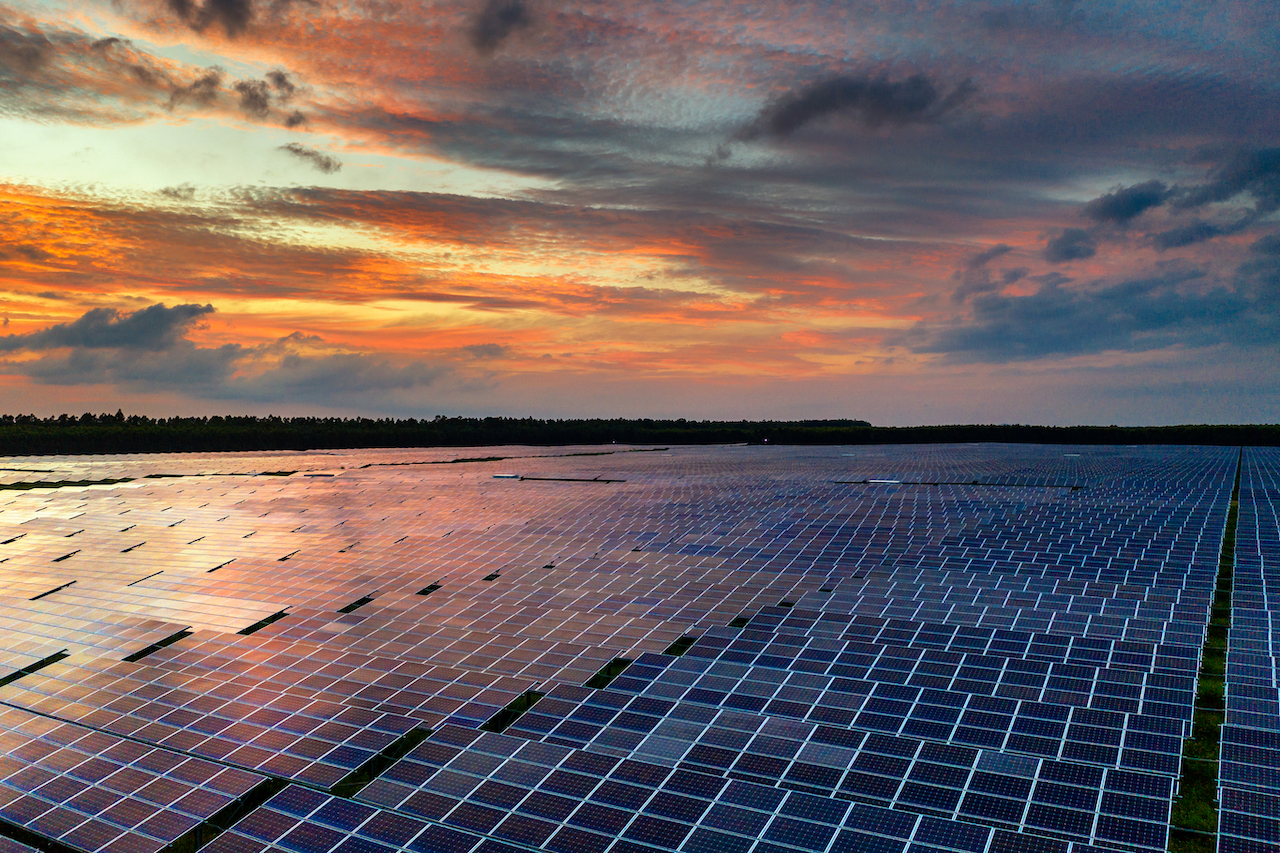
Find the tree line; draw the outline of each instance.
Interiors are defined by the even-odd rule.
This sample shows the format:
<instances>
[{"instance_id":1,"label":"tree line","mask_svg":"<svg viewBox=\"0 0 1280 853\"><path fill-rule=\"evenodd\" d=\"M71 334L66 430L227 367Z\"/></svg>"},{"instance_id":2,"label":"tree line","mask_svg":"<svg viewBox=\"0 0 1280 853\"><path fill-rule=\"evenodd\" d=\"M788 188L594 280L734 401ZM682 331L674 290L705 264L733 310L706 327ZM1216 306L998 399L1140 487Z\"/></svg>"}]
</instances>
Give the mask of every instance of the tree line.
<instances>
[{"instance_id":1,"label":"tree line","mask_svg":"<svg viewBox=\"0 0 1280 853\"><path fill-rule=\"evenodd\" d=\"M879 427L862 420L728 421L669 419L551 419L496 417L372 418L233 416L153 418L119 412L114 414L44 417L32 415L0 415L0 455L297 450L386 447L605 444L722 444L733 443L808 445L985 442L1079 444L1280 445L1280 425L1189 425L1156 427L1084 426L1057 427L1015 424Z\"/></svg>"}]
</instances>

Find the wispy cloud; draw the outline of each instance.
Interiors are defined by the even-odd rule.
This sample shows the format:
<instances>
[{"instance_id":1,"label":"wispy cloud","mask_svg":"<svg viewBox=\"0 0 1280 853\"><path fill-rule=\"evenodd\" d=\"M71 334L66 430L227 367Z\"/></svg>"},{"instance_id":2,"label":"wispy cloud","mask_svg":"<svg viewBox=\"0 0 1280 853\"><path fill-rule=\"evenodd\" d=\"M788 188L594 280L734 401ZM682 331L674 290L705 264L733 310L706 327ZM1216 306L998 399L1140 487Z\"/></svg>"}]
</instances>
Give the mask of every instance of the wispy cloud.
<instances>
[{"instance_id":1,"label":"wispy cloud","mask_svg":"<svg viewBox=\"0 0 1280 853\"><path fill-rule=\"evenodd\" d=\"M480 54L487 55L494 53L502 43L518 31L529 27L533 20L531 11L524 0L486 0L476 13L467 31L471 43Z\"/></svg>"},{"instance_id":2,"label":"wispy cloud","mask_svg":"<svg viewBox=\"0 0 1280 853\"><path fill-rule=\"evenodd\" d=\"M1097 246L1097 240L1089 231L1078 228L1067 228L1047 242L1044 252L1044 258L1052 263L1061 263L1090 258L1096 254Z\"/></svg>"},{"instance_id":3,"label":"wispy cloud","mask_svg":"<svg viewBox=\"0 0 1280 853\"><path fill-rule=\"evenodd\" d=\"M331 155L327 155L316 149L305 146L298 143L288 143L280 147L280 149L309 164L318 171L329 174L339 171L342 166L341 161Z\"/></svg>"},{"instance_id":4,"label":"wispy cloud","mask_svg":"<svg viewBox=\"0 0 1280 853\"><path fill-rule=\"evenodd\" d=\"M900 80L891 80L884 76L840 75L816 81L782 95L765 106L755 120L738 134L739 139L750 140L766 134L784 139L811 122L830 116L846 116L869 128L938 120L964 104L977 90L972 80L965 80L946 91L922 74L915 74Z\"/></svg>"},{"instance_id":5,"label":"wispy cloud","mask_svg":"<svg viewBox=\"0 0 1280 853\"><path fill-rule=\"evenodd\" d=\"M1095 199L1085 205L1083 211L1085 216L1095 221L1120 225L1126 225L1137 216L1150 209L1164 204L1169 195L1169 189L1162 181L1152 180L1133 186L1119 188Z\"/></svg>"}]
</instances>

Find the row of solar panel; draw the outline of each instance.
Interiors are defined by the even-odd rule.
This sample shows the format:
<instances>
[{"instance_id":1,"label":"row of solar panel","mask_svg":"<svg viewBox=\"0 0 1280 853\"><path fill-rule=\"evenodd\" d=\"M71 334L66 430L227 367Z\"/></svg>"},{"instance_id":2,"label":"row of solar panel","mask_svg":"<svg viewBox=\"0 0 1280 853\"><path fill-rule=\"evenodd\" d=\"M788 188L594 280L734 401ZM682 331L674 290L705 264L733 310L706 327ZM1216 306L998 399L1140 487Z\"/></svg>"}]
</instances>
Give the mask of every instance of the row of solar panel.
<instances>
[{"instance_id":1,"label":"row of solar panel","mask_svg":"<svg viewBox=\"0 0 1280 853\"><path fill-rule=\"evenodd\" d=\"M146 659L157 670L219 680L233 674L241 683L345 704L349 706L409 716L434 726L452 715L482 721L533 686L533 682L458 668L420 663L383 656L356 654L341 648L327 648L314 643L293 643L268 637L252 640L214 635L201 635L162 650Z\"/></svg>"},{"instance_id":2,"label":"row of solar panel","mask_svg":"<svg viewBox=\"0 0 1280 853\"><path fill-rule=\"evenodd\" d=\"M611 684L614 689L637 693L669 704L674 700L844 725L863 730L905 734L935 740L1004 749L1174 775L1178 774L1184 725L1180 718L1149 716L952 691L924 689L915 701L874 696L878 684L850 679L848 685L833 684L808 702L768 698L779 690L778 680L760 676L759 668L734 673L735 665L713 664L704 677L738 679L740 685L732 693L685 684L689 670L669 668L649 682L621 677Z\"/></svg>"},{"instance_id":3,"label":"row of solar panel","mask_svg":"<svg viewBox=\"0 0 1280 853\"><path fill-rule=\"evenodd\" d=\"M927 688L1000 696L1008 698L1051 701L1064 704L1188 718L1196 680L1190 675L1050 662L1019 657L924 650L849 641L837 649L773 644L734 642L720 651L703 637L686 654L693 658L787 670L808 676L795 681L811 688L825 688L838 678L907 685L918 689ZM651 657L641 656L627 678L652 681L665 667L665 663L650 664ZM733 679L720 683L709 681L700 685L708 689L734 689Z\"/></svg>"},{"instance_id":4,"label":"row of solar panel","mask_svg":"<svg viewBox=\"0 0 1280 853\"><path fill-rule=\"evenodd\" d=\"M624 758L519 739L445 727L358 795L364 801L538 846L566 827L598 834L602 845L614 837L631 838L662 849L675 850L697 828L729 834L725 848L745 850L758 838L807 850L823 851L840 826L884 832L884 823L911 824L905 810L953 818L961 795L943 803L939 775L957 768L920 759L916 778L908 778L894 810L874 809L833 798L718 776L690 768L672 769L643 760L643 756ZM1070 765L1057 765L1061 780L1053 780L1054 768L1045 767L1038 782L978 771L960 810L961 817L1071 840L1097 838L1150 849L1163 848L1162 801L1115 790L1145 780L1140 774L1117 773L1104 783L1100 770L1096 779L1080 777ZM990 832L953 821L951 831L969 834L975 846L956 847L980 853ZM1026 787L1031 803L1016 798L1019 786ZM503 836L503 826L520 835Z\"/></svg>"},{"instance_id":5,"label":"row of solar panel","mask_svg":"<svg viewBox=\"0 0 1280 853\"><path fill-rule=\"evenodd\" d=\"M1226 725L1222 726L1219 769L1219 848L1222 853L1269 853L1280 846L1280 686L1277 682L1275 596L1280 587L1280 525L1277 521L1280 499L1280 455L1272 448L1247 448L1243 451L1232 597L1232 610L1226 663Z\"/></svg>"},{"instance_id":6,"label":"row of solar panel","mask_svg":"<svg viewBox=\"0 0 1280 853\"><path fill-rule=\"evenodd\" d=\"M1132 618L1084 613L1072 613L1046 602L1040 608L1000 605L973 605L948 600L950 593L938 592L933 599L890 598L879 592L868 596L856 595L823 601L818 593L806 593L801 602L810 606L815 604L835 610L851 610L863 615L934 623L945 622L985 630L1012 630L1128 642L1151 642L1194 647L1203 640L1202 621L1193 616L1180 622L1169 622L1167 616Z\"/></svg>"},{"instance_id":7,"label":"row of solar panel","mask_svg":"<svg viewBox=\"0 0 1280 853\"><path fill-rule=\"evenodd\" d=\"M817 638L882 642L972 652L998 650L1056 660L1074 655L1089 655L1091 663L1105 663L1107 654L1115 651L1153 658L1166 653L1162 647L1177 644L1155 641L1117 641L1110 639L1069 634L991 628L918 620L881 618L856 611L849 613L774 607L763 609L751 618L748 627L751 631L769 631L786 634L805 634ZM1159 593L1166 598L1189 598L1187 604L1178 612L1185 617L1196 618L1209 603L1208 591L1181 590ZM1043 602L1057 614L1065 609L1068 602L1053 599ZM953 599L963 593L953 590L946 596Z\"/></svg>"},{"instance_id":8,"label":"row of solar panel","mask_svg":"<svg viewBox=\"0 0 1280 853\"><path fill-rule=\"evenodd\" d=\"M1033 780L1041 767L1043 777L1060 782L1068 773L1090 786L1100 786L1104 770L1074 761L1061 761L939 743L898 735L870 734L845 728L796 722L779 718L733 711L708 712L703 706L676 704L656 721L630 727L656 709L643 697L632 699L608 690L585 692L580 688L557 687L507 731L523 737L620 756L634 755L650 762L853 799L893 800L899 782L908 776L912 761L917 759L938 784L964 790L964 781L972 767ZM1108 778L1128 780L1122 794L1140 793L1165 799L1165 811L1172 791L1171 777L1112 770ZM598 727L585 721L607 719L621 709L630 725ZM540 718L527 726L526 719L535 715ZM937 770L939 764L951 765L951 770Z\"/></svg>"}]
</instances>

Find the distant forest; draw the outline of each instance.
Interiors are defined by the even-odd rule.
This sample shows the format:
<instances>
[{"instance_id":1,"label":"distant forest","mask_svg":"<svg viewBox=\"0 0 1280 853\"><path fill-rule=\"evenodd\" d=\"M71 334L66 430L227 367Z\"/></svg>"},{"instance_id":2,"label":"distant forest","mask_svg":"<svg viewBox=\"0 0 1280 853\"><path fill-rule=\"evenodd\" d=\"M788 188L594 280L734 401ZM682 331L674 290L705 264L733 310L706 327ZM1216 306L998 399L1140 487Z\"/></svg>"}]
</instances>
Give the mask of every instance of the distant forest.
<instances>
[{"instance_id":1,"label":"distant forest","mask_svg":"<svg viewBox=\"0 0 1280 853\"><path fill-rule=\"evenodd\" d=\"M988 425L878 427L861 420L709 421L634 419L568 419L436 417L432 419L385 419L253 416L152 418L121 413L41 418L31 415L0 415L0 456L111 453L294 450L381 447L606 444L729 444L843 445L972 442L1108 444L1280 445L1280 425L1189 425L1160 427Z\"/></svg>"}]
</instances>

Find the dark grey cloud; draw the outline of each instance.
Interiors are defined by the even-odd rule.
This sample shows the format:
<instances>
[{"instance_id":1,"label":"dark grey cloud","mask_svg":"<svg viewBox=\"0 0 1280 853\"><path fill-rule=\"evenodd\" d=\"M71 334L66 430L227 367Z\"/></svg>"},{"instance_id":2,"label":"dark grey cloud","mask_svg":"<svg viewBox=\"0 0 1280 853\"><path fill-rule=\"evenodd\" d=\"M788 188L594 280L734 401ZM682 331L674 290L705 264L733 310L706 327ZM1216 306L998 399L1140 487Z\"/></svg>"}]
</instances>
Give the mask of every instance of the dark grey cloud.
<instances>
[{"instance_id":1,"label":"dark grey cloud","mask_svg":"<svg viewBox=\"0 0 1280 853\"><path fill-rule=\"evenodd\" d=\"M1000 243L990 248L980 252L971 257L966 263L966 269L974 269L985 266L989 262L1011 251L1011 247L1006 244Z\"/></svg>"},{"instance_id":2,"label":"dark grey cloud","mask_svg":"<svg viewBox=\"0 0 1280 853\"><path fill-rule=\"evenodd\" d=\"M1179 248L1206 241L1221 236L1237 233L1243 230L1253 221L1251 216L1234 223L1220 224L1199 220L1151 235L1152 246L1160 250Z\"/></svg>"},{"instance_id":3,"label":"dark grey cloud","mask_svg":"<svg viewBox=\"0 0 1280 853\"><path fill-rule=\"evenodd\" d=\"M36 263L48 262L58 260L45 250L37 246L26 244L16 244L8 246L0 246L0 261L15 258Z\"/></svg>"},{"instance_id":4,"label":"dark grey cloud","mask_svg":"<svg viewBox=\"0 0 1280 853\"><path fill-rule=\"evenodd\" d=\"M330 174L340 170L342 165L341 161L316 149L307 147L297 143L289 143L280 147L280 149L308 163L322 173Z\"/></svg>"},{"instance_id":5,"label":"dark grey cloud","mask_svg":"<svg viewBox=\"0 0 1280 853\"><path fill-rule=\"evenodd\" d=\"M229 88L234 95L236 104L246 117L260 121L276 116L285 127L293 128L306 124L307 118L301 111L295 110L284 113L281 109L292 97L298 88L281 72L270 72L266 80L252 79L234 81ZM214 68L185 86L172 84L168 106L169 110L186 103L208 106L217 102L223 93L223 69ZM277 85L272 76L278 74L284 83L284 89Z\"/></svg>"},{"instance_id":6,"label":"dark grey cloud","mask_svg":"<svg viewBox=\"0 0 1280 853\"><path fill-rule=\"evenodd\" d=\"M952 292L952 301L961 302L976 294L993 290L1015 280L1026 271L1009 271L1003 278L995 279L987 267L988 263L1012 251L1011 246L1001 243L975 254L966 261L964 267L953 275L953 279L958 280L961 284ZM1016 277L1008 279L1009 274Z\"/></svg>"},{"instance_id":7,"label":"dark grey cloud","mask_svg":"<svg viewBox=\"0 0 1280 853\"><path fill-rule=\"evenodd\" d=\"M1066 228L1058 236L1049 240L1044 253L1045 259L1053 263L1059 263L1092 257L1096 254L1097 242L1095 236L1088 231L1076 228Z\"/></svg>"},{"instance_id":8,"label":"dark grey cloud","mask_svg":"<svg viewBox=\"0 0 1280 853\"><path fill-rule=\"evenodd\" d=\"M1088 202L1082 211L1086 217L1100 223L1110 223L1123 226L1146 210L1162 205L1169 194L1169 188L1160 180L1153 180L1129 187L1122 187Z\"/></svg>"},{"instance_id":9,"label":"dark grey cloud","mask_svg":"<svg viewBox=\"0 0 1280 853\"><path fill-rule=\"evenodd\" d=\"M26 350L46 353L34 359L0 363L0 370L27 376L39 384L63 386L105 384L136 391L170 391L201 399L315 403L339 408L354 405L382 405L392 396L427 387L450 375L450 368L418 361L398 365L363 353L315 352L325 344L318 337L296 333L271 343L250 347L234 343L202 348L184 336L194 320L214 311L212 306L180 305L170 309L160 303L127 315L108 309L93 309L76 320L31 333L0 338L0 352Z\"/></svg>"},{"instance_id":10,"label":"dark grey cloud","mask_svg":"<svg viewBox=\"0 0 1280 853\"><path fill-rule=\"evenodd\" d=\"M1280 303L1280 251L1268 252L1263 251L1256 253L1237 267L1236 276L1242 287L1250 292L1257 303L1265 305L1273 312ZM1259 325L1258 333L1274 335L1268 342L1274 345L1277 330L1264 323Z\"/></svg>"},{"instance_id":11,"label":"dark grey cloud","mask_svg":"<svg viewBox=\"0 0 1280 853\"><path fill-rule=\"evenodd\" d=\"M216 67L211 69L188 84L184 85L176 85L172 88L167 106L171 110L183 104L190 103L205 106L209 105L217 101L221 93L223 70Z\"/></svg>"},{"instance_id":12,"label":"dark grey cloud","mask_svg":"<svg viewBox=\"0 0 1280 853\"><path fill-rule=\"evenodd\" d=\"M184 341L179 345L159 351L142 351L126 349L100 349L74 348L64 355L52 354L30 361L7 365L10 371L25 375L41 384L63 386L109 384L145 391L174 390L193 396L207 396L207 389L220 387L230 379L246 351L235 343L213 348L201 348Z\"/></svg>"},{"instance_id":13,"label":"dark grey cloud","mask_svg":"<svg viewBox=\"0 0 1280 853\"><path fill-rule=\"evenodd\" d=\"M31 74L45 65L56 50L55 46L44 33L22 30L0 24L0 66L11 73L24 74Z\"/></svg>"},{"instance_id":14,"label":"dark grey cloud","mask_svg":"<svg viewBox=\"0 0 1280 853\"><path fill-rule=\"evenodd\" d=\"M169 77L162 69L155 65L152 57L137 50L130 40L116 37L109 37L94 41L90 46L90 52L104 58L109 63L124 71L137 82L142 89L155 89L172 88L173 84Z\"/></svg>"},{"instance_id":15,"label":"dark grey cloud","mask_svg":"<svg viewBox=\"0 0 1280 853\"><path fill-rule=\"evenodd\" d=\"M508 352L508 348L504 345L493 343L485 343L483 344L468 345L460 348L472 357L478 359L490 359L504 357Z\"/></svg>"},{"instance_id":16,"label":"dark grey cloud","mask_svg":"<svg viewBox=\"0 0 1280 853\"><path fill-rule=\"evenodd\" d=\"M854 118L870 129L885 125L900 125L937 120L965 103L977 90L970 79L961 82L944 95L937 85L922 74L916 74L899 81L893 81L883 76L840 75L823 79L782 95L766 105L753 122L738 133L740 140L753 140L765 135L783 139L811 122L829 116L840 115Z\"/></svg>"},{"instance_id":17,"label":"dark grey cloud","mask_svg":"<svg viewBox=\"0 0 1280 853\"><path fill-rule=\"evenodd\" d=\"M219 388L210 390L208 396L265 402L278 401L301 401L343 406L384 396L389 393L409 391L435 383L450 373L446 367L417 362L401 366L364 354L342 354L309 356L292 353L286 355L270 368L256 375L227 382Z\"/></svg>"},{"instance_id":18,"label":"dark grey cloud","mask_svg":"<svg viewBox=\"0 0 1280 853\"><path fill-rule=\"evenodd\" d=\"M140 104L168 94L175 85L154 58L137 50L128 40L119 38L94 39L82 32L51 27L41 29L32 21L0 22L0 100L6 112L22 112L78 120L109 114L128 114ZM106 108L102 92L108 92L113 108Z\"/></svg>"},{"instance_id":19,"label":"dark grey cloud","mask_svg":"<svg viewBox=\"0 0 1280 853\"><path fill-rule=\"evenodd\" d=\"M484 5L477 11L468 28L468 37L473 47L482 55L492 55L502 43L518 30L529 27L533 20L530 10L523 0L485 0Z\"/></svg>"},{"instance_id":20,"label":"dark grey cloud","mask_svg":"<svg viewBox=\"0 0 1280 853\"><path fill-rule=\"evenodd\" d=\"M1277 306L1257 292L1249 293L1243 285L1207 287L1202 270L1181 268L1112 285L1070 288L1062 277L1045 278L1035 293L1021 296L986 294L972 299L972 316L935 331L920 327L901 341L920 353L945 353L957 362L1006 362L1116 350L1142 351L1174 345L1203 346L1226 342L1264 342L1278 330Z\"/></svg>"},{"instance_id":21,"label":"dark grey cloud","mask_svg":"<svg viewBox=\"0 0 1280 853\"><path fill-rule=\"evenodd\" d=\"M1253 198L1255 211L1259 214L1266 214L1280 209L1280 147L1237 152L1211 173L1207 182L1202 185L1184 190L1174 205L1180 208L1196 208L1212 203L1226 201L1247 193Z\"/></svg>"},{"instance_id":22,"label":"dark grey cloud","mask_svg":"<svg viewBox=\"0 0 1280 853\"><path fill-rule=\"evenodd\" d=\"M288 102L297 91L297 85L291 81L287 73L281 70L273 70L265 75L267 80L275 90L280 101L283 102Z\"/></svg>"},{"instance_id":23,"label":"dark grey cloud","mask_svg":"<svg viewBox=\"0 0 1280 853\"><path fill-rule=\"evenodd\" d=\"M215 311L212 305L182 304L169 308L162 304L155 304L139 311L123 314L115 309L105 308L93 309L71 323L58 324L37 332L0 338L0 351L32 350L37 351L62 348L146 350L159 351L172 348L184 335L194 321Z\"/></svg>"},{"instance_id":24,"label":"dark grey cloud","mask_svg":"<svg viewBox=\"0 0 1280 853\"><path fill-rule=\"evenodd\" d=\"M278 69L268 73L265 80L232 80L221 67L178 69L140 49L127 39L116 37L94 39L84 32L54 28L42 29L29 20L8 25L0 21L0 86L5 110L90 122L145 118L162 105L168 110L214 108L224 103L235 103L246 116L260 121L275 116L289 127L306 121L296 109L286 116L285 108L301 89L285 71Z\"/></svg>"},{"instance_id":25,"label":"dark grey cloud","mask_svg":"<svg viewBox=\"0 0 1280 853\"><path fill-rule=\"evenodd\" d=\"M202 31L212 24L221 25L228 37L234 37L240 34L248 27L254 12L252 0L203 0L202 4L190 0L166 0L168 7L195 31Z\"/></svg>"},{"instance_id":26,"label":"dark grey cloud","mask_svg":"<svg viewBox=\"0 0 1280 853\"><path fill-rule=\"evenodd\" d=\"M263 81L255 79L236 81L231 88L236 93L239 108L247 117L263 120L271 116L277 107L282 107L288 103L296 93L298 88L283 71L276 70L268 73ZM294 110L282 119L286 127L295 127L306 122L306 118L301 112Z\"/></svg>"},{"instance_id":27,"label":"dark grey cloud","mask_svg":"<svg viewBox=\"0 0 1280 853\"><path fill-rule=\"evenodd\" d=\"M1123 228L1146 211L1170 203L1176 212L1197 209L1212 203L1227 201L1247 193L1253 198L1254 207L1232 222L1224 223L1197 219L1147 236L1150 245L1161 251L1186 247L1243 231L1261 216L1280 207L1280 149L1237 152L1212 171L1207 181L1199 185L1170 187L1158 179L1115 190L1086 203L1082 212L1088 218L1102 225L1115 225ZM1052 261L1072 260L1093 255L1098 234L1069 228L1046 249L1046 258Z\"/></svg>"},{"instance_id":28,"label":"dark grey cloud","mask_svg":"<svg viewBox=\"0 0 1280 853\"><path fill-rule=\"evenodd\" d=\"M194 199L195 195L195 187L189 183L185 183L177 186L161 188L158 192L165 197L180 201L190 201Z\"/></svg>"},{"instance_id":29,"label":"dark grey cloud","mask_svg":"<svg viewBox=\"0 0 1280 853\"><path fill-rule=\"evenodd\" d=\"M271 93L267 82L260 80L237 81L232 88L237 93L239 107L248 116L259 119L267 118L271 110Z\"/></svg>"},{"instance_id":30,"label":"dark grey cloud","mask_svg":"<svg viewBox=\"0 0 1280 853\"><path fill-rule=\"evenodd\" d=\"M1265 255L1280 255L1280 234L1272 234L1261 238L1252 243L1250 248L1253 252Z\"/></svg>"}]
</instances>

